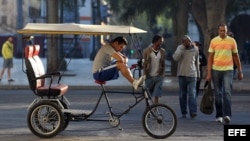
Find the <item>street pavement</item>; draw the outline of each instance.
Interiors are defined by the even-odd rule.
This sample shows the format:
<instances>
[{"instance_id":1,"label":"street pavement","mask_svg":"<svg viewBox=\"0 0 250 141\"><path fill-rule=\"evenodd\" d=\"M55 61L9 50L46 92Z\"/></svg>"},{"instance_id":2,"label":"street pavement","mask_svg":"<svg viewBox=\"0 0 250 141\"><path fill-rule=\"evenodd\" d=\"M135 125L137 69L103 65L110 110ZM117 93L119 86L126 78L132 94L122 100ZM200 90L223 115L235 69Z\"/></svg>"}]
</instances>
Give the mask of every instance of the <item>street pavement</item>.
<instances>
[{"instance_id":1,"label":"street pavement","mask_svg":"<svg viewBox=\"0 0 250 141\"><path fill-rule=\"evenodd\" d=\"M85 89L83 90L90 89L100 89L100 86L94 82L91 71L92 67L92 62L88 57L83 59L65 59L68 65L66 71L62 71L63 76L61 82L62 83L69 85L69 89ZM6 71L0 83L0 89L29 89L29 86L26 74L25 73L25 65L23 59L14 59L14 67L12 70L12 78L16 81L12 82L7 82ZM242 81L234 80L233 85L233 91L248 92L250 89L249 85L250 79L250 64L242 64L244 77ZM178 91L178 80L176 76L169 75L170 68L167 64L166 72L167 71L165 79L163 85L163 90L168 91ZM116 89L131 89L132 87L130 83L120 74L120 77L116 80L109 81L105 84L107 88ZM130 66L137 63L137 59L130 59L127 66ZM42 58L45 68L46 68L47 59ZM200 87L202 90L205 79L204 78ZM0 58L0 64L2 64L2 58Z\"/></svg>"},{"instance_id":2,"label":"street pavement","mask_svg":"<svg viewBox=\"0 0 250 141\"><path fill-rule=\"evenodd\" d=\"M145 102L143 101L136 106L123 116L120 119L120 126L123 130L111 127L107 121L72 121L66 129L53 138L45 139L40 138L31 133L27 125L27 109L35 97L30 90L0 90L0 141L48 141L46 140L54 141L154 141L157 140L147 135L142 126L142 115L145 108ZM159 102L166 104L174 110L177 116L177 127L175 133L168 138L161 140L172 141L223 141L224 129L223 124L215 122L215 111L213 114L209 115L202 114L199 110L197 112L198 116L194 119L190 119L190 117L185 118L181 118L179 104L178 91L175 92L167 93L162 96ZM250 109L249 94L241 92L232 96L232 120L230 125L250 125ZM100 93L100 90L70 90L66 95L66 96L70 103L69 108L74 109L91 110L95 105ZM127 94L108 94L112 108L115 113L119 113L134 103L133 95ZM100 104L95 114L90 117L90 119L108 119L107 110L107 104L105 100L101 100ZM240 139L240 141L245 141L247 140ZM199 96L199 101L202 99ZM237 140L233 138L230 140Z\"/></svg>"},{"instance_id":3,"label":"street pavement","mask_svg":"<svg viewBox=\"0 0 250 141\"><path fill-rule=\"evenodd\" d=\"M43 140L45 139L40 139L30 133L26 124L27 108L29 104L33 101L34 97L29 90L28 81L25 72L25 65L22 59L14 59L14 67L12 70L12 75L15 82L8 82L5 74L0 83L0 115L2 115L0 118L0 140L8 141L17 140ZM143 111L143 103L129 112L122 120L122 126L125 130L122 132L116 128L108 129L107 123L86 122L84 125L80 123L71 123L68 129L50 140L59 141L92 140L90 141L105 140L109 141L114 140L131 140L135 141L156 140L146 135L141 125L141 115ZM178 126L176 132L171 137L165 140L174 141L178 140L181 141L197 140L210 141L219 141L223 140L223 125L215 122L215 112L211 115L205 115L198 111L198 116L194 121L189 118L185 119L181 118L178 101L178 84L177 77L166 74L165 80L163 85L164 93L161 102L166 104L173 108L177 115L178 119ZM84 109L86 106L93 105L93 100L90 99L96 98L96 93L100 88L100 86L94 82L91 72L92 62L88 59L65 59L68 63L67 71L63 72L63 76L61 82L69 85L69 90L67 97L70 101L73 107L82 108L82 104L84 104ZM234 84L233 88L235 92L232 96L232 104L233 118L231 124L242 125L250 125L249 114L249 88L250 65L246 64L243 64L243 69L244 77L242 81L234 80ZM107 88L116 89L133 89L130 83L121 75L117 80L107 81L106 86ZM111 100L114 105L120 105L132 100L130 98L126 98L126 95L122 97L118 96ZM134 64L138 61L135 59L131 59L128 65ZM46 63L46 59L42 59L45 65ZM2 58L0 58L0 64L2 64ZM94 89L94 93L90 91ZM199 102L201 98L199 95ZM101 106L102 109L105 106Z\"/></svg>"}]
</instances>

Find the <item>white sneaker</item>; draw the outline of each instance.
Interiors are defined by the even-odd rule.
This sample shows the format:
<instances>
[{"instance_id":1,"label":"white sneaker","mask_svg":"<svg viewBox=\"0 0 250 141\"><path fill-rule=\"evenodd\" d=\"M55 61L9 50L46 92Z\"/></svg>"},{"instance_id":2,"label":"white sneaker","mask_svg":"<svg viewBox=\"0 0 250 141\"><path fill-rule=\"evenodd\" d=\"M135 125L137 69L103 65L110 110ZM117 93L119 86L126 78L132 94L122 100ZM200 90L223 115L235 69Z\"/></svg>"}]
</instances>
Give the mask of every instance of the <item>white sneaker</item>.
<instances>
[{"instance_id":1,"label":"white sneaker","mask_svg":"<svg viewBox=\"0 0 250 141\"><path fill-rule=\"evenodd\" d=\"M223 118L222 117L218 117L216 120L216 122L222 123L223 122Z\"/></svg>"},{"instance_id":2,"label":"white sneaker","mask_svg":"<svg viewBox=\"0 0 250 141\"><path fill-rule=\"evenodd\" d=\"M231 120L229 116L225 116L224 118L224 122L227 124L230 123L230 119Z\"/></svg>"},{"instance_id":3,"label":"white sneaker","mask_svg":"<svg viewBox=\"0 0 250 141\"><path fill-rule=\"evenodd\" d=\"M138 80L134 80L133 85L133 86L136 91L141 84L142 84L145 79L145 76L141 76Z\"/></svg>"}]
</instances>

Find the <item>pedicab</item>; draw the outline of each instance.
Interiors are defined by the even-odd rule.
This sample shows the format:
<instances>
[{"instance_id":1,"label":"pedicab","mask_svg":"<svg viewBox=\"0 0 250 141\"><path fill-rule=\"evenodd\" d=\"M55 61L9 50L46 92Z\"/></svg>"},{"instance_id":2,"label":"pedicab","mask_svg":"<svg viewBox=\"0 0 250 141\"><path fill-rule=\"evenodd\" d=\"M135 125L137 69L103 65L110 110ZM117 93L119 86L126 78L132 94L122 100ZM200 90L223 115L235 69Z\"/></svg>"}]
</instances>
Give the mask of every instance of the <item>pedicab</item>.
<instances>
[{"instance_id":1,"label":"pedicab","mask_svg":"<svg viewBox=\"0 0 250 141\"><path fill-rule=\"evenodd\" d=\"M36 96L32 103L28 107L27 121L28 127L33 134L41 138L51 138L57 135L61 132L66 129L70 122L77 121L89 121L96 111L100 103L101 99L105 99L108 109L108 117L106 121L113 127L118 127L120 124L120 118L127 113L138 104L143 101L145 101L145 108L142 117L142 122L143 128L147 134L153 138L162 139L169 137L175 132L177 125L177 118L173 109L167 105L162 103L156 104L153 103L152 97L147 87L143 83L138 91L133 90L129 91L105 90L105 82L95 81L102 88L98 99L92 110L80 109L71 109L69 106L69 102L65 95L68 90L68 85L59 83L62 77L62 73L58 72L46 73L42 62L39 56L40 46L36 44L37 45L27 45L24 49L25 73L26 73L30 88ZM133 72L133 76L136 72L141 75L143 59L142 58L142 51L134 36L139 33L146 33L146 31L132 26L104 25L90 25L70 23L57 24L41 23L28 23L23 29L16 31L20 34L26 35L41 34L56 35L69 34L78 35L76 34L89 35L101 35L124 34L129 34L139 57L137 64L133 64L130 68ZM108 96L109 93L124 93L133 95L135 102L122 112L117 113L113 111L111 103ZM58 78L56 83L53 82L55 78Z\"/></svg>"}]
</instances>

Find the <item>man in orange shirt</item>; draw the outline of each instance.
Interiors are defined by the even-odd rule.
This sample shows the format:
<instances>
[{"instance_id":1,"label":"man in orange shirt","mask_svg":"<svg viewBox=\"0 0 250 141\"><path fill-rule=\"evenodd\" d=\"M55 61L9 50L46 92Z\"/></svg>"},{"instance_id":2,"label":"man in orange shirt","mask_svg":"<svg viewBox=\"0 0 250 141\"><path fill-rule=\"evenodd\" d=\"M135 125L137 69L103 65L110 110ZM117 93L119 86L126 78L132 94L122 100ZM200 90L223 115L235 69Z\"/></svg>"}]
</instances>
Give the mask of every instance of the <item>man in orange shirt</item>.
<instances>
[{"instance_id":1,"label":"man in orange shirt","mask_svg":"<svg viewBox=\"0 0 250 141\"><path fill-rule=\"evenodd\" d=\"M215 99L216 117L216 121L222 123L224 119L225 124L226 123L230 123L231 117L231 97L232 89L233 75L233 71L234 61L236 65L238 70L238 78L240 81L243 77L242 69L240 59L239 60L237 45L235 39L227 35L228 30L226 25L225 24L221 24L218 29L219 36L214 37L211 41L210 44L208 51L209 53L208 57L207 72L206 80L211 81L212 78L212 80L214 85L215 93Z\"/></svg>"}]
</instances>

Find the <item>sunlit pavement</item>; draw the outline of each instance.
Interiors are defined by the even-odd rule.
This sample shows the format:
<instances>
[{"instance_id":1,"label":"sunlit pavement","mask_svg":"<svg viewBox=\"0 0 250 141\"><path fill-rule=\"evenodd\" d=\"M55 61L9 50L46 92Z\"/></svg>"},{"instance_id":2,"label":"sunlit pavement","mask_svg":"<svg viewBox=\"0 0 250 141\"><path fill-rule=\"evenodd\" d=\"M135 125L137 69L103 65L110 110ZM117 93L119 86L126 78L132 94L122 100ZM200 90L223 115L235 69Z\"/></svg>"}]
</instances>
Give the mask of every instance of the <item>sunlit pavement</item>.
<instances>
[{"instance_id":1,"label":"sunlit pavement","mask_svg":"<svg viewBox=\"0 0 250 141\"><path fill-rule=\"evenodd\" d=\"M68 65L66 71L60 71L63 75L61 82L61 83L68 84L70 89L100 89L100 86L94 82L94 80L92 76L92 60L91 62L89 58L86 58L82 59L65 59ZM29 86L26 74L25 73L25 67L24 60L20 59L14 59L14 67L12 70L12 78L16 81L12 82L8 82L7 80L6 71L0 83L0 89L29 89ZM234 80L233 86L233 90L236 91L249 91L250 89L249 85L250 81L249 76L250 78L250 66L248 63L247 65L243 64L243 72L244 76L243 80L239 81L240 80ZM120 74L120 77L116 80L109 81L106 83L106 87L114 89L132 89L132 87L130 83ZM171 76L167 72L166 75L163 86L163 89L167 91L174 91L178 90L178 80L176 76ZM130 59L128 63L128 66L130 66L137 63L137 59ZM46 59L42 58L42 60L44 63L46 69ZM170 70L169 66L167 64L166 72ZM203 88L203 84L205 80L203 79L202 83L200 87ZM0 64L2 64L2 58L0 58Z\"/></svg>"}]
</instances>

